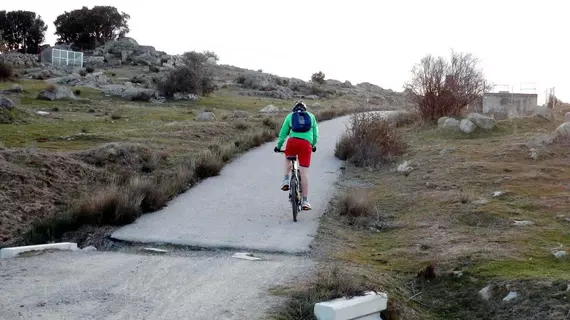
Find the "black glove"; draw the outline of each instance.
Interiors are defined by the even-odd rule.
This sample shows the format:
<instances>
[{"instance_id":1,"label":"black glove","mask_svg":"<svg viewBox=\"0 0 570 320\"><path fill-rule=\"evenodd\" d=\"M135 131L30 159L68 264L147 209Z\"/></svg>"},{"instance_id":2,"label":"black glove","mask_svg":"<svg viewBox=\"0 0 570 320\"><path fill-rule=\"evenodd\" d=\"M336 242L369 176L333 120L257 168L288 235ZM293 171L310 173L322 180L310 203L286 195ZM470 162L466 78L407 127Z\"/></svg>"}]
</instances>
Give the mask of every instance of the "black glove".
<instances>
[{"instance_id":1,"label":"black glove","mask_svg":"<svg viewBox=\"0 0 570 320\"><path fill-rule=\"evenodd\" d=\"M316 152L317 149L316 146L313 146L312 148L312 152Z\"/></svg>"},{"instance_id":2,"label":"black glove","mask_svg":"<svg viewBox=\"0 0 570 320\"><path fill-rule=\"evenodd\" d=\"M274 149L275 154L276 153L280 152L280 148L278 148L277 145Z\"/></svg>"}]
</instances>

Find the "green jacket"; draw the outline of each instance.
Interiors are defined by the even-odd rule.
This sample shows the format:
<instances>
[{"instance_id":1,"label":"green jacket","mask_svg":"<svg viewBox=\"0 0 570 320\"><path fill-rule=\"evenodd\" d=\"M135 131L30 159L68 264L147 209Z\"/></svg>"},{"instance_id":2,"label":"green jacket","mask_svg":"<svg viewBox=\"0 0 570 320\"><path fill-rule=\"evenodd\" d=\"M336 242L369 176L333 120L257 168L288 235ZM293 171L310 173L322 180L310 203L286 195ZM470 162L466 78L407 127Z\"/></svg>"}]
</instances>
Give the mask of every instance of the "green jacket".
<instances>
[{"instance_id":1,"label":"green jacket","mask_svg":"<svg viewBox=\"0 0 570 320\"><path fill-rule=\"evenodd\" d=\"M316 119L314 115L310 112L306 111L311 118L312 122L312 127L309 131L305 132L295 132L291 131L291 118L293 113L289 113L284 120L279 135L277 146L280 150L288 135L292 138L298 138L306 140L313 146L317 145L318 137L318 127Z\"/></svg>"}]
</instances>

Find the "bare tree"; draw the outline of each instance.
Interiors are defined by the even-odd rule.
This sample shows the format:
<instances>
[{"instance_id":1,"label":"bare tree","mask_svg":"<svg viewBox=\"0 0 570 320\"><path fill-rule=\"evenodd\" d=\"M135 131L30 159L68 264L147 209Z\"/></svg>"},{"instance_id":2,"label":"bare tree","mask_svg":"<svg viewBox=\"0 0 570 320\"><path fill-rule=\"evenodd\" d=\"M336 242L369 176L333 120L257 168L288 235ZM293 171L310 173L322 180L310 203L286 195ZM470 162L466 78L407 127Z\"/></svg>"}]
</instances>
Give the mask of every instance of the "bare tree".
<instances>
[{"instance_id":1,"label":"bare tree","mask_svg":"<svg viewBox=\"0 0 570 320\"><path fill-rule=\"evenodd\" d=\"M457 53L452 51L450 61L446 61L443 57L425 56L412 70L412 79L403 86L414 100L414 111L418 113L424 121L434 121L443 116L458 116L471 103L477 100L490 86L486 82L482 71L477 68L479 60L470 53Z\"/></svg>"}]
</instances>

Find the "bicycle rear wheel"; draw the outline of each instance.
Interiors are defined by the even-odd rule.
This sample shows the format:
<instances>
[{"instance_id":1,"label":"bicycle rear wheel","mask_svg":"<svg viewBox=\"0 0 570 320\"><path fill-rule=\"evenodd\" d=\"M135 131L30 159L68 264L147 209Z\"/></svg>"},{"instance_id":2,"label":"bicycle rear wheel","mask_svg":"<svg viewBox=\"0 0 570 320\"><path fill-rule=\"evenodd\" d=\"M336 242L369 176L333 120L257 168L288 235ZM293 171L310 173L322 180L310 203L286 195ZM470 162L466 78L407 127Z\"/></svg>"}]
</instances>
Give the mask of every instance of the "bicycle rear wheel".
<instances>
[{"instance_id":1,"label":"bicycle rear wheel","mask_svg":"<svg viewBox=\"0 0 570 320\"><path fill-rule=\"evenodd\" d=\"M298 182L297 180L294 176L291 180L290 185L290 194L292 209L293 217L293 221L297 223L297 216L299 207L298 190Z\"/></svg>"}]
</instances>

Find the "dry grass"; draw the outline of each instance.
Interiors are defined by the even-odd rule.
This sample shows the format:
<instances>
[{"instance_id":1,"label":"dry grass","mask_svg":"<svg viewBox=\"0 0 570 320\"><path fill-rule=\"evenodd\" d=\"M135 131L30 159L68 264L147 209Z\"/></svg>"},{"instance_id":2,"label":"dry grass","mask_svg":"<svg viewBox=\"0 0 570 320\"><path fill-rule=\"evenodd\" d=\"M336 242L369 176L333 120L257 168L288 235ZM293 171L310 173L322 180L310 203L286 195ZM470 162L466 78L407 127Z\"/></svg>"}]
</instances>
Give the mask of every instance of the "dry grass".
<instances>
[{"instance_id":1,"label":"dry grass","mask_svg":"<svg viewBox=\"0 0 570 320\"><path fill-rule=\"evenodd\" d=\"M359 188L360 189L354 189L343 194L338 201L336 208L338 214L342 217L346 218L348 223L351 225L368 225L375 224L379 219L378 210L371 190Z\"/></svg>"},{"instance_id":2,"label":"dry grass","mask_svg":"<svg viewBox=\"0 0 570 320\"><path fill-rule=\"evenodd\" d=\"M552 248L569 251L570 217L566 212L570 168L567 162L570 152L565 143L555 140L552 144L536 142L543 140L538 138L553 129L554 125L533 117L500 122L498 130L482 136L449 135L429 126L400 128L409 146L407 157L416 166L408 176L396 174L389 167L372 170L349 165L344 178L353 181L365 181L373 186L373 198L381 210L399 225L398 229L379 232L349 228L341 223L331 226L330 217L322 228L328 228L333 235L327 238L327 246L335 246L328 256L370 271L383 279L398 279L399 284L392 284L385 288L393 301L413 315L398 319L504 319L513 317L524 318L530 315L537 319L564 319L570 304L565 291L557 288L557 282L567 282L566 261L554 259ZM488 303L482 303L476 293L488 284L493 284L502 290ZM418 271L434 264L436 279L428 282L417 279ZM509 285L520 294L515 307L500 300L508 293L504 285ZM514 226L514 220L529 220L535 224L528 226ZM536 160L530 157L530 148L535 148L539 155ZM491 196L494 191L505 191L504 195L497 197ZM462 271L463 277L454 276L451 271ZM559 122L562 118L564 109L556 115ZM444 153L440 151L451 148L455 151Z\"/></svg>"},{"instance_id":3,"label":"dry grass","mask_svg":"<svg viewBox=\"0 0 570 320\"><path fill-rule=\"evenodd\" d=\"M337 143L335 150L335 156L342 160L347 160L356 165L361 167L370 166L374 167L394 160L405 152L407 147L403 137L395 127L388 121L384 119L381 115L373 113L357 113L352 115L351 114L349 127L346 133L343 134Z\"/></svg>"},{"instance_id":4,"label":"dry grass","mask_svg":"<svg viewBox=\"0 0 570 320\"><path fill-rule=\"evenodd\" d=\"M291 297L287 305L276 312L272 316L274 320L314 320L314 307L315 303L343 297L359 296L372 289L365 286L363 279L355 277L348 273L343 272L338 268L334 268L329 270L324 270L319 273L312 282L298 289L291 292L283 292Z\"/></svg>"}]
</instances>

